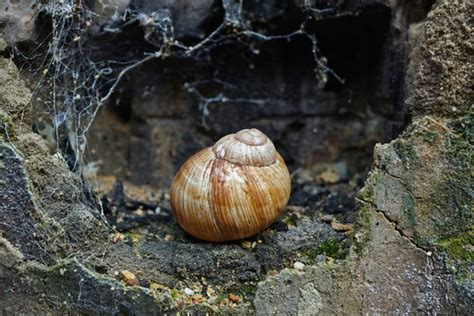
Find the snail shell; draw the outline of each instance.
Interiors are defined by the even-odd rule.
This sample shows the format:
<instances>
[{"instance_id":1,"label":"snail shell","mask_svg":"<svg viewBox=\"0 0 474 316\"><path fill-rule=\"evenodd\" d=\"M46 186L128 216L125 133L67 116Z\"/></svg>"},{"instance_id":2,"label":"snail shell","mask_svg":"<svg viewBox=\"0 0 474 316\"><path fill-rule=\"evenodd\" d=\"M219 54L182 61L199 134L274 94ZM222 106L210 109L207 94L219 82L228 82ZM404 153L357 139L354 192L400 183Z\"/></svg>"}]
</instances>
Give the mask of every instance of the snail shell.
<instances>
[{"instance_id":1,"label":"snail shell","mask_svg":"<svg viewBox=\"0 0 474 316\"><path fill-rule=\"evenodd\" d=\"M237 133L224 136L214 146L203 149L187 160L177 173L171 187L170 200L174 216L180 226L191 235L202 240L218 242L241 239L251 236L266 228L278 219L288 201L291 189L290 175L283 159L278 153L270 139L258 129L244 129Z\"/></svg>"}]
</instances>

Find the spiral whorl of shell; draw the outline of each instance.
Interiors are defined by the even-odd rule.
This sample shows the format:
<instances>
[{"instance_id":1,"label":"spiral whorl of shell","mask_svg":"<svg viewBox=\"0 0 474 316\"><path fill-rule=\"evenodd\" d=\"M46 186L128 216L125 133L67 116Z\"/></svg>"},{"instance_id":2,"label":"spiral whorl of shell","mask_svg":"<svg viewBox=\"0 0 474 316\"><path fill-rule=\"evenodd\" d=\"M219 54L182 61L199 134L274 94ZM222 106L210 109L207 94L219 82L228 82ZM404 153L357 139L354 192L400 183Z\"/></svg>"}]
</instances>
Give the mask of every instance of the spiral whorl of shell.
<instances>
[{"instance_id":1,"label":"spiral whorl of shell","mask_svg":"<svg viewBox=\"0 0 474 316\"><path fill-rule=\"evenodd\" d=\"M245 129L233 134L227 135L222 138L213 146L213 150L217 157L224 160L244 166L252 166L256 167L267 166L275 163L277 156L277 152L272 142L267 136L257 129Z\"/></svg>"}]
</instances>

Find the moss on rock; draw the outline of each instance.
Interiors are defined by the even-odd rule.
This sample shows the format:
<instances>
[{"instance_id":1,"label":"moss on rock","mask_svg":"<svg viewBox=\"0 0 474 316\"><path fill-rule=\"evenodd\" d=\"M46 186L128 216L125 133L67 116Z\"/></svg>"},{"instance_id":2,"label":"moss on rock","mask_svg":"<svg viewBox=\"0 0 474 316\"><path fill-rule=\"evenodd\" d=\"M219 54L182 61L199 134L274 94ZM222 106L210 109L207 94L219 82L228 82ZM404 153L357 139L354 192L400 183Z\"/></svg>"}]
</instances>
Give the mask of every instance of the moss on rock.
<instances>
[{"instance_id":1,"label":"moss on rock","mask_svg":"<svg viewBox=\"0 0 474 316\"><path fill-rule=\"evenodd\" d=\"M474 227L471 227L467 232L461 232L457 235L452 237L446 237L440 238L435 241L435 245L437 245L439 249L446 252L452 259L457 260L463 261L471 263L474 262Z\"/></svg>"},{"instance_id":2,"label":"moss on rock","mask_svg":"<svg viewBox=\"0 0 474 316\"><path fill-rule=\"evenodd\" d=\"M12 118L7 114L4 112L0 110L0 137L3 137L3 139L8 141L15 137L15 130L13 124Z\"/></svg>"}]
</instances>

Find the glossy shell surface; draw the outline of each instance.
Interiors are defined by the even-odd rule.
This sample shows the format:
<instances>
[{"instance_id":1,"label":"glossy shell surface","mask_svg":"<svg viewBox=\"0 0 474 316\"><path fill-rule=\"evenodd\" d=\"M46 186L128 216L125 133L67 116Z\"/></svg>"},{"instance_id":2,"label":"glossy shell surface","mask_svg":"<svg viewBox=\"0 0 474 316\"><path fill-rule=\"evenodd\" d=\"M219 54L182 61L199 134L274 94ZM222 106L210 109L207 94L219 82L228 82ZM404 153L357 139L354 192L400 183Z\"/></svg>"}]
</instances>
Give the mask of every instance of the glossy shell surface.
<instances>
[{"instance_id":1,"label":"glossy shell surface","mask_svg":"<svg viewBox=\"0 0 474 316\"><path fill-rule=\"evenodd\" d=\"M261 132L255 129L249 129L223 137L213 146L202 150L188 159L178 172L172 184L170 195L171 205L175 217L178 223L183 229L196 238L215 242L241 239L252 235L266 228L278 219L288 200L291 188L290 177L288 170L282 158L277 152L272 142Z\"/></svg>"}]
</instances>

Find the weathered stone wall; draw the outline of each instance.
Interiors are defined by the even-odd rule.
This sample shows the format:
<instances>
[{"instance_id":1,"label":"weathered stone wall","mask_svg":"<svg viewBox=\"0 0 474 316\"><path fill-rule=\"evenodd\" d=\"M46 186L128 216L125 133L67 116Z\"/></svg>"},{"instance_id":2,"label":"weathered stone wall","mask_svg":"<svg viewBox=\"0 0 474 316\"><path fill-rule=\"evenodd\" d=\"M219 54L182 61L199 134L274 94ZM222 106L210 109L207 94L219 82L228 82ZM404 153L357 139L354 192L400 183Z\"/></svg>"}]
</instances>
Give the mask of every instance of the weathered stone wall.
<instances>
[{"instance_id":1,"label":"weathered stone wall","mask_svg":"<svg viewBox=\"0 0 474 316\"><path fill-rule=\"evenodd\" d=\"M413 48L410 55L410 66L407 74L408 92L406 103L413 115L422 115L431 114L437 116L448 116L453 117L465 115L466 112L472 111L472 102L473 98L472 81L473 66L472 62L473 44L470 40L473 22L472 5L469 1L440 1L430 13L426 22L421 25L413 25L410 36ZM418 45L422 41L425 45Z\"/></svg>"},{"instance_id":2,"label":"weathered stone wall","mask_svg":"<svg viewBox=\"0 0 474 316\"><path fill-rule=\"evenodd\" d=\"M336 213L332 197L340 191L357 189L354 183L339 183L324 189L313 181L295 179L295 188L307 194L303 200L296 191L292 203L304 201L305 205L289 207L284 216L284 223L242 243L216 245L201 243L182 234L171 219L165 201L160 206L161 213L155 214L156 227L147 225L148 231L121 236L110 229L85 192L78 176L71 172L61 156L50 154L45 140L31 131L31 121L23 119L29 116L30 92L19 78L16 66L7 58L0 61L0 303L2 313L20 313L161 314L187 310L191 313L228 312L267 314L357 314L386 313L469 314L473 305L472 158L472 76L471 49L466 36L472 32L467 14L473 10L471 2L438 0L424 22L412 27L410 65L406 83L407 104L413 116L405 131L391 143L375 145L374 162L364 187L356 197L356 212L336 219L354 219L357 227L344 226L331 216L329 220L314 210L322 206ZM237 292L243 300L236 305L226 298L228 292ZM134 271L138 279L123 278L123 270ZM173 240L160 235L163 231L175 235ZM206 291L209 298L201 298Z\"/></svg>"},{"instance_id":3,"label":"weathered stone wall","mask_svg":"<svg viewBox=\"0 0 474 316\"><path fill-rule=\"evenodd\" d=\"M472 12L472 3L465 1L438 1L424 22L414 27L411 40L412 49L407 85L407 103L415 117L401 136L388 144L377 145L374 150L375 161L365 186L359 195L358 218L359 228L354 236L353 254L342 264L321 266L302 273L287 270L260 284L255 303L257 310L262 314L272 313L295 314L308 306L322 313L414 313L468 314L473 302L472 247L473 243L472 180L472 85L473 77L471 56L472 48L468 36L472 31L467 12Z\"/></svg>"}]
</instances>

